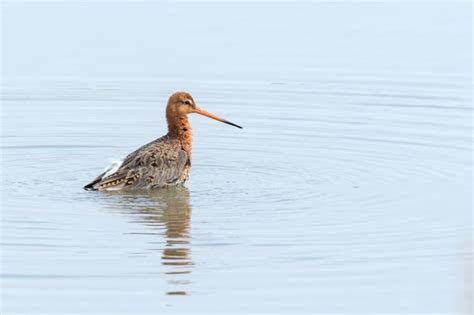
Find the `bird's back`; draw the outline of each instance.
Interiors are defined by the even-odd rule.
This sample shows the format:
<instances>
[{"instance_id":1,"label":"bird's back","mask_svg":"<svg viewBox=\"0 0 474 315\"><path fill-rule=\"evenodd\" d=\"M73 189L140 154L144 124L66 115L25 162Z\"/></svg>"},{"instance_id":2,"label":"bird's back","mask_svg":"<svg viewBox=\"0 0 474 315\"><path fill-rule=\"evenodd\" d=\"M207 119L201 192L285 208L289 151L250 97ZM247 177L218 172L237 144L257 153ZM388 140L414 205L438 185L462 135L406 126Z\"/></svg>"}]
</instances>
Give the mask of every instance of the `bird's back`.
<instances>
[{"instance_id":1,"label":"bird's back","mask_svg":"<svg viewBox=\"0 0 474 315\"><path fill-rule=\"evenodd\" d=\"M128 155L115 172L106 171L100 175L90 183L84 187L87 190L111 190L151 188L182 184L188 179L190 164L190 156L182 147L180 140L178 138L166 135L143 146Z\"/></svg>"}]
</instances>

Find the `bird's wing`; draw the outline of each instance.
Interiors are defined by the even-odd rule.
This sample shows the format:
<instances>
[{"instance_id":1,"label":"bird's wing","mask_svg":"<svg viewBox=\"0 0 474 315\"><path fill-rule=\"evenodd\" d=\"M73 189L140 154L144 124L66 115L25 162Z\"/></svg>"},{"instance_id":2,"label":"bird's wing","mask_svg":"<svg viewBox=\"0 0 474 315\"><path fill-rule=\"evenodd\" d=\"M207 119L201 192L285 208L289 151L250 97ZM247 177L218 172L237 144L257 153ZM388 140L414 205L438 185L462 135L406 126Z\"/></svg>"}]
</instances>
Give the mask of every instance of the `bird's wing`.
<instances>
[{"instance_id":1,"label":"bird's wing","mask_svg":"<svg viewBox=\"0 0 474 315\"><path fill-rule=\"evenodd\" d=\"M109 175L103 176L107 173L100 174L94 181L84 187L85 189L94 190L115 190L135 188L160 187L168 184L172 184L179 180L187 163L189 163L189 158L186 152L181 149L180 145L166 138L160 138L142 147L128 155L117 171Z\"/></svg>"}]
</instances>

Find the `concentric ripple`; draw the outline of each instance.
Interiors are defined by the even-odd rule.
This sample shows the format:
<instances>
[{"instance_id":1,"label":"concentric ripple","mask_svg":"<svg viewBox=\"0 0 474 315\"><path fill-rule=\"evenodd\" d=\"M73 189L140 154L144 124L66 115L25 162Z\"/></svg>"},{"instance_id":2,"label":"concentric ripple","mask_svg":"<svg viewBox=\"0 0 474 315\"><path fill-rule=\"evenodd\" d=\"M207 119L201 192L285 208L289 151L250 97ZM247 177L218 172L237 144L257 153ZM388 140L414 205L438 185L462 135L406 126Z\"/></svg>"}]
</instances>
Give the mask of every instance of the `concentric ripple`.
<instances>
[{"instance_id":1,"label":"concentric ripple","mask_svg":"<svg viewBox=\"0 0 474 315\"><path fill-rule=\"evenodd\" d=\"M178 82L134 81L133 85L122 81L87 82L70 80L46 87L6 88L4 96L6 117L2 143L4 203L16 211L5 211L3 245L7 255L33 251L41 258L68 253L85 267L78 276L65 265L57 271L48 270L47 264L40 264L36 272L25 274L18 258L5 263L9 280L44 277L55 279L161 279L160 290L169 296L199 295L202 273L225 272L230 263L235 270L257 267L265 271L268 264L313 270L321 283L343 282L345 275L366 278L369 270L380 270L371 281L385 281L381 275L396 262L403 265L413 260L430 259L440 266L449 258L466 255L466 249L456 244L469 233L464 218L468 216L469 178L465 174L471 173L471 102L465 79L453 77L445 81L425 75L416 75L407 83L387 74L347 72L342 80L328 70L302 82L287 79L280 82L233 82L191 81L179 84L192 93L201 106L245 127L240 130L195 116L190 117L194 130L193 166L190 179L185 188L133 193L88 193L80 188L100 172L113 159L119 159L143 144L161 135L165 129L163 105L169 92ZM98 272L95 257L111 266L125 257L126 263ZM40 109L52 114L47 127L37 119ZM459 215L447 218L442 209L452 206ZM445 206L447 190L454 204ZM90 243L82 234L97 241Z\"/></svg>"}]
</instances>

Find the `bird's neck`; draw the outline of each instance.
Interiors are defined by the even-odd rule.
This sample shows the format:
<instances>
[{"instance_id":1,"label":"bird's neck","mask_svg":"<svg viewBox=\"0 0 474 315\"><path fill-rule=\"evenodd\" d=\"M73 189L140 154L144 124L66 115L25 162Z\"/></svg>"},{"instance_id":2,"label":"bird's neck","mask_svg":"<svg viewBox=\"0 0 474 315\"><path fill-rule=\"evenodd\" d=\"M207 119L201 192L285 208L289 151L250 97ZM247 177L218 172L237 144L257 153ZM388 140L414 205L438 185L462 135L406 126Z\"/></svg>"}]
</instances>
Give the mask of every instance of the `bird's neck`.
<instances>
[{"instance_id":1,"label":"bird's neck","mask_svg":"<svg viewBox=\"0 0 474 315\"><path fill-rule=\"evenodd\" d=\"M177 138L180 142L183 149L187 153L189 158L191 157L192 145L192 132L190 124L186 115L182 114L175 115L175 113L167 113L168 131L168 135L173 138Z\"/></svg>"}]
</instances>

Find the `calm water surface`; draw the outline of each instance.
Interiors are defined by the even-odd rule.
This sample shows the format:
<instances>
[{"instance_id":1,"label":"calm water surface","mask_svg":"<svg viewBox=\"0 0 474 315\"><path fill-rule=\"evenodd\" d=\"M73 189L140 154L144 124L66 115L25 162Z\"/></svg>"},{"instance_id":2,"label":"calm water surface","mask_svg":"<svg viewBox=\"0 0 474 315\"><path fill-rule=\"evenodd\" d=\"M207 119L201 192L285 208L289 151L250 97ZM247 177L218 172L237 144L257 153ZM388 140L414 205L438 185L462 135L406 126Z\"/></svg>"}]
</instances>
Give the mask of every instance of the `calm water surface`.
<instances>
[{"instance_id":1,"label":"calm water surface","mask_svg":"<svg viewBox=\"0 0 474 315\"><path fill-rule=\"evenodd\" d=\"M283 4L162 4L122 2L114 5L85 3L4 4L1 153L2 157L1 314L28 313L130 313L327 312L467 313L471 310L472 252L472 155L472 88L471 7L463 3L391 4L387 3ZM187 187L135 193L102 193L82 191L82 187L112 161L165 133L164 106L171 91L189 90L201 106L246 128L241 130L198 116L191 116L194 133L193 169Z\"/></svg>"}]
</instances>

